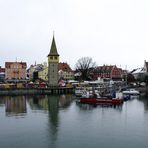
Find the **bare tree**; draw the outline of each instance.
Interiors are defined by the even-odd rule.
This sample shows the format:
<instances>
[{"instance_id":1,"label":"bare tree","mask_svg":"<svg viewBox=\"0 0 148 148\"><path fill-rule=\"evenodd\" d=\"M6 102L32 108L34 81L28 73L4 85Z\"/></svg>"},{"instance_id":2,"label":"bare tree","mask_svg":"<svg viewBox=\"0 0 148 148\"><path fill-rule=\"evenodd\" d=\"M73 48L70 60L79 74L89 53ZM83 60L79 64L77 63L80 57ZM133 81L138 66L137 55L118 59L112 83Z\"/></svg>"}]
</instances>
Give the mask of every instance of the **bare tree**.
<instances>
[{"instance_id":1,"label":"bare tree","mask_svg":"<svg viewBox=\"0 0 148 148\"><path fill-rule=\"evenodd\" d=\"M93 62L92 58L88 57L84 57L80 58L77 62L75 66L76 67L76 71L80 73L81 73L81 79L83 80L87 80L91 79L91 76L93 71L96 66L96 64L97 63Z\"/></svg>"}]
</instances>

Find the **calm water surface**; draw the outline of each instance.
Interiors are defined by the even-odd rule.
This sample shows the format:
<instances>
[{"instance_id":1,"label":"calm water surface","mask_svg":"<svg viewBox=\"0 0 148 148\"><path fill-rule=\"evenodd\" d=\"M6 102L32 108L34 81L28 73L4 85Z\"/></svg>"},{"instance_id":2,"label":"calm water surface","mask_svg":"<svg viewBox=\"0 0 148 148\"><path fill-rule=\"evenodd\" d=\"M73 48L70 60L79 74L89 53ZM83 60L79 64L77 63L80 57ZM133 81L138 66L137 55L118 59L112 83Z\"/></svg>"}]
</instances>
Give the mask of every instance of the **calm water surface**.
<instances>
[{"instance_id":1,"label":"calm water surface","mask_svg":"<svg viewBox=\"0 0 148 148\"><path fill-rule=\"evenodd\" d=\"M63 95L59 96L12 96L0 97L0 148L85 148L143 148L148 148L148 97L135 98L126 102L121 106L92 106L84 104L76 104L74 96L68 95Z\"/></svg>"}]
</instances>

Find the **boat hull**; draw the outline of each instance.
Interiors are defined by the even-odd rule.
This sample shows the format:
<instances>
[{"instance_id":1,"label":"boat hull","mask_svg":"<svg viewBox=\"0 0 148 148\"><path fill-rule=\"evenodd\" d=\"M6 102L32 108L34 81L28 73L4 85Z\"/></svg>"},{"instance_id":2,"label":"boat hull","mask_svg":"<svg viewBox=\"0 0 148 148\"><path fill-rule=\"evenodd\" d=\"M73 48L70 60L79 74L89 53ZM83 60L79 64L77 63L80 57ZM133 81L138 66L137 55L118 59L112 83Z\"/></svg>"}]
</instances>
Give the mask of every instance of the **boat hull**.
<instances>
[{"instance_id":1,"label":"boat hull","mask_svg":"<svg viewBox=\"0 0 148 148\"><path fill-rule=\"evenodd\" d=\"M119 105L123 103L123 99L111 99L97 98L80 98L80 102L82 103L93 104L106 104Z\"/></svg>"}]
</instances>

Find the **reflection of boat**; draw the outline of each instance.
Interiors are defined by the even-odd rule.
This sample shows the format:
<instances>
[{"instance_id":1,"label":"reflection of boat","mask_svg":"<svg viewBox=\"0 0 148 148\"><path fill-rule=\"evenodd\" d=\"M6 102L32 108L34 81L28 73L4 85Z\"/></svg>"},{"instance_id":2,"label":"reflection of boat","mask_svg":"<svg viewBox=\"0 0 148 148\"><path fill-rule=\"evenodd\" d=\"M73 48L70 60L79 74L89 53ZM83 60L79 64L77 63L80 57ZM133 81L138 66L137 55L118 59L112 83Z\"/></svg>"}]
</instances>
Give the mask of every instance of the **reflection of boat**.
<instances>
[{"instance_id":1,"label":"reflection of boat","mask_svg":"<svg viewBox=\"0 0 148 148\"><path fill-rule=\"evenodd\" d=\"M83 97L79 99L80 104L81 103L94 104L106 104L119 105L123 103L123 99L113 98L112 99L110 98L105 97L95 98L89 98Z\"/></svg>"},{"instance_id":2,"label":"reflection of boat","mask_svg":"<svg viewBox=\"0 0 148 148\"><path fill-rule=\"evenodd\" d=\"M134 89L128 89L124 91L122 91L123 95L139 95L140 94L139 91L138 91Z\"/></svg>"},{"instance_id":3,"label":"reflection of boat","mask_svg":"<svg viewBox=\"0 0 148 148\"><path fill-rule=\"evenodd\" d=\"M116 103L116 105L110 104L94 104L80 103L76 102L76 105L80 107L78 108L81 108L83 110L91 110L97 107L106 108L111 108L116 109L121 111L122 109L122 103L121 105L117 105Z\"/></svg>"}]
</instances>

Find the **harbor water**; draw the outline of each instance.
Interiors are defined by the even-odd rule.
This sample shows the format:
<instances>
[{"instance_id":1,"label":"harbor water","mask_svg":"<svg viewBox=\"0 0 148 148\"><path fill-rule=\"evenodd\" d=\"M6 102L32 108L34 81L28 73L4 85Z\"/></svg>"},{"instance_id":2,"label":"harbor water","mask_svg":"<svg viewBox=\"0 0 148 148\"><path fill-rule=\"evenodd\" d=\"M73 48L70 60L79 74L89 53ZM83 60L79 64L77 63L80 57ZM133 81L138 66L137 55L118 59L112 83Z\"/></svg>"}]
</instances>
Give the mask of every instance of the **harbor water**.
<instances>
[{"instance_id":1,"label":"harbor water","mask_svg":"<svg viewBox=\"0 0 148 148\"><path fill-rule=\"evenodd\" d=\"M96 106L92 105L76 103L75 97L71 95L59 95L55 96L49 95L39 95L35 96L0 96L0 148L85 148L148 148L148 96L143 96L132 98L119 106L112 106L100 105Z\"/></svg>"}]
</instances>

